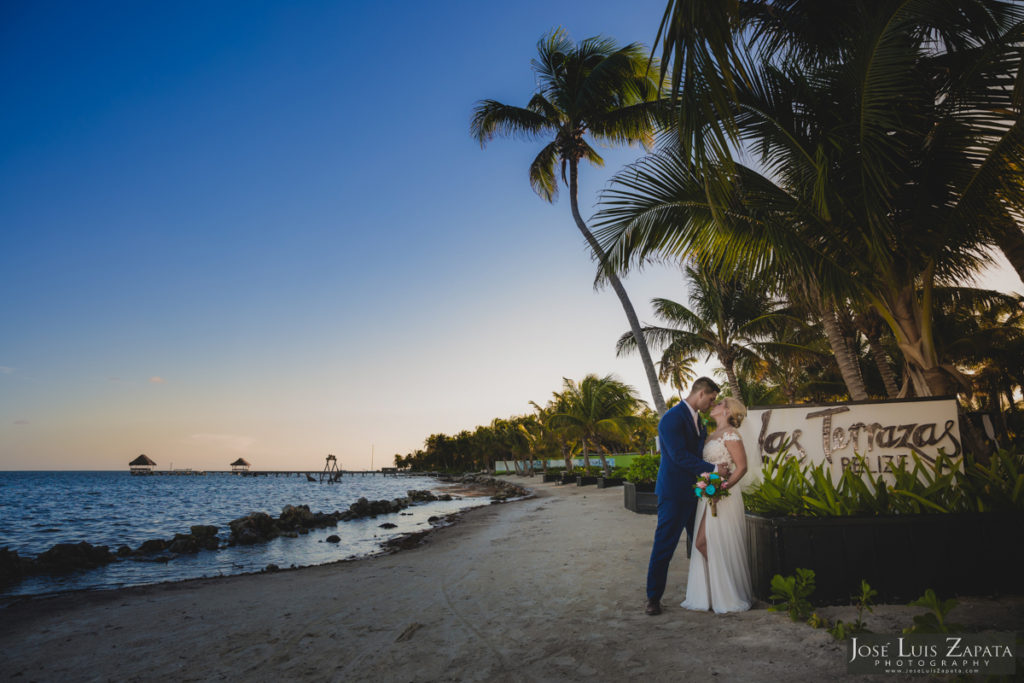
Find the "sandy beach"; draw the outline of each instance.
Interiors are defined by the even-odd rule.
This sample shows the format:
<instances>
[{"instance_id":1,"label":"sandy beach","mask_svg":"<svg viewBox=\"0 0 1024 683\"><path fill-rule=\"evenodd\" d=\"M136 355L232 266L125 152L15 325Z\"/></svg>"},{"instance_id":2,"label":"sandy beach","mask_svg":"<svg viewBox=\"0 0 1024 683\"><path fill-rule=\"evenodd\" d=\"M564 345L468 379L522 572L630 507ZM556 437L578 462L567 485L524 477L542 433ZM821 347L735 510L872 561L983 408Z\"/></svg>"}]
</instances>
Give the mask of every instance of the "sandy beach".
<instances>
[{"instance_id":1,"label":"sandy beach","mask_svg":"<svg viewBox=\"0 0 1024 683\"><path fill-rule=\"evenodd\" d=\"M671 567L664 614L653 618L644 614L644 580L655 518L624 510L621 490L544 484L537 478L513 480L534 490L535 498L468 511L457 524L431 532L417 547L389 555L297 570L22 600L0 607L0 680L31 681L229 680L234 681L470 681L641 680L804 681L847 678L843 646L825 633L758 606L747 613L724 615L694 613L680 608L687 574L685 552L678 553ZM951 616L964 625L1007 631L1024 631L1024 597L994 598L964 598ZM897 632L923 610L901 606L878 606L867 622L874 632ZM831 618L853 619L853 608L828 608L821 612Z\"/></svg>"}]
</instances>

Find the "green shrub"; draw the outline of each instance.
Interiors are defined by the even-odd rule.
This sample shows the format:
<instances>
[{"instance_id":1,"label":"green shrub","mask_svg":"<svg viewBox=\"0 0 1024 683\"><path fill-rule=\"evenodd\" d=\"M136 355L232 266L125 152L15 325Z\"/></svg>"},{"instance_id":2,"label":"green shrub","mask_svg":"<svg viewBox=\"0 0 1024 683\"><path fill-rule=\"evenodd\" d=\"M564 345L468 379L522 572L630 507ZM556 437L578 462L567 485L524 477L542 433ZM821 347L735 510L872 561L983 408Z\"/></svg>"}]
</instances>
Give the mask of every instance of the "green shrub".
<instances>
[{"instance_id":1,"label":"green shrub","mask_svg":"<svg viewBox=\"0 0 1024 683\"><path fill-rule=\"evenodd\" d=\"M852 597L857 610L857 619L851 623L845 623L838 619L835 624L828 629L829 633L837 640L842 640L860 633L870 633L863 618L864 611L873 612L874 599L878 594L877 590L872 589L866 580L861 579L861 594Z\"/></svg>"},{"instance_id":2,"label":"green shrub","mask_svg":"<svg viewBox=\"0 0 1024 683\"><path fill-rule=\"evenodd\" d=\"M660 456L643 454L634 457L626 471L626 480L635 483L654 483L657 479L660 462Z\"/></svg>"},{"instance_id":3,"label":"green shrub","mask_svg":"<svg viewBox=\"0 0 1024 683\"><path fill-rule=\"evenodd\" d=\"M796 576L783 576L779 574L774 575L771 581L771 590L770 599L773 603L768 609L772 611L786 611L793 621L808 621L812 605L808 599L815 589L815 574L813 570L802 568L796 568Z\"/></svg>"},{"instance_id":4,"label":"green shrub","mask_svg":"<svg viewBox=\"0 0 1024 683\"><path fill-rule=\"evenodd\" d=\"M927 589L922 597L909 603L910 606L927 607L930 611L922 615L913 616L914 625L903 629L903 633L949 633L963 630L963 625L946 622L946 615L959 603L954 599L940 600L932 589Z\"/></svg>"},{"instance_id":5,"label":"green shrub","mask_svg":"<svg viewBox=\"0 0 1024 683\"><path fill-rule=\"evenodd\" d=\"M968 454L963 458L963 472L947 456L940 454L933 463L911 453L910 466L905 461L893 468L893 483L889 484L869 471L862 457L855 456L862 466L863 474L846 469L834 484L825 463L814 466L802 465L784 450L762 469L763 480L743 492L747 511L766 516L841 516L1000 511L1007 512L1024 510L1024 454L1003 450L994 453L988 463L981 464Z\"/></svg>"}]
</instances>

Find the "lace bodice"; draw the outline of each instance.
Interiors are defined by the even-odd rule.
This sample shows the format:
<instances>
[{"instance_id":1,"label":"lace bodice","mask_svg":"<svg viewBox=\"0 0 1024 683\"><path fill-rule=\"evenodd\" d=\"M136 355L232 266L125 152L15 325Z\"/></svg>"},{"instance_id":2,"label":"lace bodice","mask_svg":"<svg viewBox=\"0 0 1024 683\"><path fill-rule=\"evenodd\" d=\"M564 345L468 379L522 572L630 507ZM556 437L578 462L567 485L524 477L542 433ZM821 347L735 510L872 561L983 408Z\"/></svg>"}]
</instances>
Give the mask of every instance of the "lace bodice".
<instances>
[{"instance_id":1,"label":"lace bodice","mask_svg":"<svg viewBox=\"0 0 1024 683\"><path fill-rule=\"evenodd\" d=\"M726 463L731 467L735 465L726 445L725 441L742 441L740 434L730 431L707 441L704 448L703 459L707 462L715 465Z\"/></svg>"}]
</instances>

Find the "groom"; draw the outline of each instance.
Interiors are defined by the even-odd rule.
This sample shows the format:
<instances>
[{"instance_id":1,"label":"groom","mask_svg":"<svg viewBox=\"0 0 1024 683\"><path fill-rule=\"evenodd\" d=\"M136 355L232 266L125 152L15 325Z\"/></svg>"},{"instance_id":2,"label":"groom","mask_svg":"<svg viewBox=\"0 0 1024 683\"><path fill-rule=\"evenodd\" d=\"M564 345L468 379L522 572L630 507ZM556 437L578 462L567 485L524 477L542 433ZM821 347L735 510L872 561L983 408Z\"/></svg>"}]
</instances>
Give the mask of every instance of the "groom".
<instances>
[{"instance_id":1,"label":"groom","mask_svg":"<svg viewBox=\"0 0 1024 683\"><path fill-rule=\"evenodd\" d=\"M699 418L699 413L708 409L719 394L719 386L706 376L695 381L686 399L667 411L660 420L658 430L661 453L661 459L656 487L658 499L658 519L647 578L647 596L646 613L653 616L661 613L660 600L665 590L669 564L685 527L690 540L694 537L694 519L696 508L696 498L692 490L698 475L716 468L701 458L707 433L704 425Z\"/></svg>"}]
</instances>

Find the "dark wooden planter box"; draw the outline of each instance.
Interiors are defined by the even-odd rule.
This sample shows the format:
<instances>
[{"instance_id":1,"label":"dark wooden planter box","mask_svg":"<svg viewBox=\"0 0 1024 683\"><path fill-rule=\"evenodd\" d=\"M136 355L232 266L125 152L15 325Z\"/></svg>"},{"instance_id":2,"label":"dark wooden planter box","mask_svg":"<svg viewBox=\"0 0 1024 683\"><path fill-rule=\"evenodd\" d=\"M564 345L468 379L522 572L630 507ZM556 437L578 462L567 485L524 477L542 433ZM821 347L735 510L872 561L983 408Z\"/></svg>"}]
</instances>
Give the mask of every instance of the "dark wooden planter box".
<instances>
[{"instance_id":1,"label":"dark wooden planter box","mask_svg":"<svg viewBox=\"0 0 1024 683\"><path fill-rule=\"evenodd\" d=\"M576 482L577 486L596 485L598 482L598 476L587 476L578 476Z\"/></svg>"},{"instance_id":2,"label":"dark wooden planter box","mask_svg":"<svg viewBox=\"0 0 1024 683\"><path fill-rule=\"evenodd\" d=\"M597 484L598 488L606 488L623 485L625 479L617 477L603 477L598 477Z\"/></svg>"},{"instance_id":3,"label":"dark wooden planter box","mask_svg":"<svg viewBox=\"0 0 1024 683\"><path fill-rule=\"evenodd\" d=\"M624 504L625 508L636 513L645 514L657 514L657 496L654 492L655 484L636 484L628 481L623 483L624 499Z\"/></svg>"},{"instance_id":4,"label":"dark wooden planter box","mask_svg":"<svg viewBox=\"0 0 1024 683\"><path fill-rule=\"evenodd\" d=\"M747 513L746 518L754 596L767 602L769 595L772 575L794 575L797 567L815 570L816 591L809 597L812 604L849 604L851 595L859 592L861 578L879 592L877 602L910 602L931 587L941 599L957 595L983 595L1024 592L1020 571L1024 558L1024 514L935 514L876 517L770 518Z\"/></svg>"},{"instance_id":5,"label":"dark wooden planter box","mask_svg":"<svg viewBox=\"0 0 1024 683\"><path fill-rule=\"evenodd\" d=\"M561 481L562 475L561 473L547 473L543 475L543 482L546 483L553 482L557 482Z\"/></svg>"},{"instance_id":6,"label":"dark wooden planter box","mask_svg":"<svg viewBox=\"0 0 1024 683\"><path fill-rule=\"evenodd\" d=\"M575 483L576 479L577 479L577 475L573 474L568 474L562 473L560 480L561 485Z\"/></svg>"}]
</instances>

